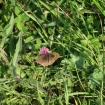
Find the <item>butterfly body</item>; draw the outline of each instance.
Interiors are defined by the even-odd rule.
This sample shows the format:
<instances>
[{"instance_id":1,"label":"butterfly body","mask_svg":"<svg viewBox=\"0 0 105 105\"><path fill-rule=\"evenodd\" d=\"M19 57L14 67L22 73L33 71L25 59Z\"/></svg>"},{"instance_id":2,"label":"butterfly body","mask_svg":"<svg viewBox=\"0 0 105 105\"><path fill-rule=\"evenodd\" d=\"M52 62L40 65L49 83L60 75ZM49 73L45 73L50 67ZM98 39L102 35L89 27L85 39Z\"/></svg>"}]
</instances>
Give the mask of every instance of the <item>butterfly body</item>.
<instances>
[{"instance_id":1,"label":"butterfly body","mask_svg":"<svg viewBox=\"0 0 105 105\"><path fill-rule=\"evenodd\" d=\"M55 61L56 60L58 59L59 55L58 53L54 52L50 53L43 54L35 61L38 63L43 66L45 66L52 65Z\"/></svg>"}]
</instances>

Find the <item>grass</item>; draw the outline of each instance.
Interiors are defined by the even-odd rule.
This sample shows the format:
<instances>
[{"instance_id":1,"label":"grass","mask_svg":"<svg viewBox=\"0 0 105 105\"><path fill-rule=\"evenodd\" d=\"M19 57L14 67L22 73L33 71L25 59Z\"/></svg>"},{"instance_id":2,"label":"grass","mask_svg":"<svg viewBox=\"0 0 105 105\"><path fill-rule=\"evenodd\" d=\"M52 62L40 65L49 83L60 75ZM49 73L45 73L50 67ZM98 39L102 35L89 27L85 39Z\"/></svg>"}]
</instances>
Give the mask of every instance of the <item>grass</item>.
<instances>
[{"instance_id":1,"label":"grass","mask_svg":"<svg viewBox=\"0 0 105 105\"><path fill-rule=\"evenodd\" d=\"M0 104L3 105L105 105L105 95L104 80L105 82L104 73L105 75L104 66L105 55L104 46L105 42L104 29L105 19L104 21L105 14L104 10L105 8L105 4L103 0L99 1L93 0L78 0L73 1L69 0L54 1L38 0L37 1L31 0L7 0L3 1L1 0L0 3L0 57ZM36 59L40 56L39 53L40 48L44 46L49 48L51 52L55 52L59 53L60 57L56 60L54 64L46 68L36 63Z\"/></svg>"}]
</instances>

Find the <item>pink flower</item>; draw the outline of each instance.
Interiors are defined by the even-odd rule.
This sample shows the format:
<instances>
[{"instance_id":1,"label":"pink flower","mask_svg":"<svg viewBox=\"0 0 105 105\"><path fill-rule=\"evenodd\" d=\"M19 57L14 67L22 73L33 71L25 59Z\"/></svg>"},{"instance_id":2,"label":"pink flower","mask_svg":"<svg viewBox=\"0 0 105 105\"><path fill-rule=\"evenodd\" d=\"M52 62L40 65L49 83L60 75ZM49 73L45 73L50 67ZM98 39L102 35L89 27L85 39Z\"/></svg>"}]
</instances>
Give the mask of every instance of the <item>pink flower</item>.
<instances>
[{"instance_id":1,"label":"pink flower","mask_svg":"<svg viewBox=\"0 0 105 105\"><path fill-rule=\"evenodd\" d=\"M45 47L42 47L39 52L39 54L45 54L49 52L49 49Z\"/></svg>"}]
</instances>

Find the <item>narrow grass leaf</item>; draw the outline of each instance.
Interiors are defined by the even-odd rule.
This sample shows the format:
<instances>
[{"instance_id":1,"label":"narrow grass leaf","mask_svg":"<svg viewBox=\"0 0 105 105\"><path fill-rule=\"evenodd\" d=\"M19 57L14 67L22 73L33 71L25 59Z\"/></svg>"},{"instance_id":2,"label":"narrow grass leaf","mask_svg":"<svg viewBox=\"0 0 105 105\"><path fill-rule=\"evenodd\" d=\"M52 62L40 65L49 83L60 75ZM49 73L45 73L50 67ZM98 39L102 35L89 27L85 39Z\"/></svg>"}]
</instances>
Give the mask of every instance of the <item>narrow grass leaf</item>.
<instances>
[{"instance_id":1,"label":"narrow grass leaf","mask_svg":"<svg viewBox=\"0 0 105 105\"><path fill-rule=\"evenodd\" d=\"M17 61L19 53L22 49L22 34L24 33L20 32L18 36L19 36L19 39L16 45L15 53L13 59L13 65L16 66Z\"/></svg>"},{"instance_id":2,"label":"narrow grass leaf","mask_svg":"<svg viewBox=\"0 0 105 105\"><path fill-rule=\"evenodd\" d=\"M76 92L68 94L68 96L72 96L79 95L88 95L90 93L86 92Z\"/></svg>"}]
</instances>

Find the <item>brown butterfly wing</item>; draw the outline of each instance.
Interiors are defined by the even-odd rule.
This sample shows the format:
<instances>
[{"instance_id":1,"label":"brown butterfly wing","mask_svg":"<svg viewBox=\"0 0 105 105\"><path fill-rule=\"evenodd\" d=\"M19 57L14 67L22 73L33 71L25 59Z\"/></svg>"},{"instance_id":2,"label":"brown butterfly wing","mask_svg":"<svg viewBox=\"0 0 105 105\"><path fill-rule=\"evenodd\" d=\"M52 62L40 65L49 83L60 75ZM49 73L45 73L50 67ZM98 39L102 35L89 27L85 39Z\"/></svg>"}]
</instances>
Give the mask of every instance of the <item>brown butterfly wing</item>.
<instances>
[{"instance_id":1,"label":"brown butterfly wing","mask_svg":"<svg viewBox=\"0 0 105 105\"><path fill-rule=\"evenodd\" d=\"M48 66L48 54L43 54L45 55L41 55L36 61L38 63L43 66Z\"/></svg>"},{"instance_id":2,"label":"brown butterfly wing","mask_svg":"<svg viewBox=\"0 0 105 105\"><path fill-rule=\"evenodd\" d=\"M59 55L58 53L54 52L53 53L49 53L49 60L48 65L52 65L55 61L56 60L58 59Z\"/></svg>"},{"instance_id":3,"label":"brown butterfly wing","mask_svg":"<svg viewBox=\"0 0 105 105\"><path fill-rule=\"evenodd\" d=\"M56 61L54 60L57 60L59 56L59 54L55 52L51 53L48 53L40 56L36 61L38 63L42 65L42 66L46 66L51 65Z\"/></svg>"}]
</instances>

